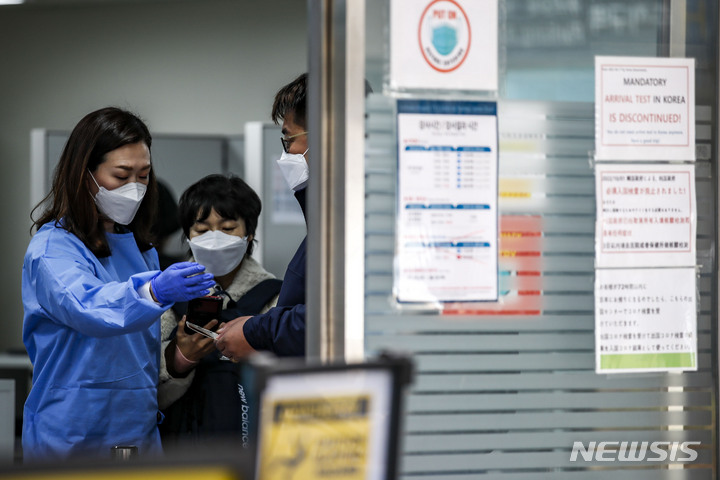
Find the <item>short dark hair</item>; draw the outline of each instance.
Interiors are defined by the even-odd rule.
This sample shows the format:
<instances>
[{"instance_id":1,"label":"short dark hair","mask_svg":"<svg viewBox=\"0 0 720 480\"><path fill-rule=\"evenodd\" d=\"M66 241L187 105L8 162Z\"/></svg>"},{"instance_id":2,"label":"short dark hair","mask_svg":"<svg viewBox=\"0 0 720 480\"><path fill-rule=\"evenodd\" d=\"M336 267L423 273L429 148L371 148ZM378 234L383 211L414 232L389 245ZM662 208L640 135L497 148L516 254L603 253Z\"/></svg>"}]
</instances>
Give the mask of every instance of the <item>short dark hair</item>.
<instances>
[{"instance_id":1,"label":"short dark hair","mask_svg":"<svg viewBox=\"0 0 720 480\"><path fill-rule=\"evenodd\" d=\"M233 219L241 219L245 222L246 235L253 235L253 241L249 243L246 254L250 256L253 250L258 219L261 212L261 200L254 190L238 176L231 174L212 174L203 178L187 188L180 198L178 208L180 224L185 236L189 238L189 231L197 220L201 221L207 218L213 208L222 218Z\"/></svg>"},{"instance_id":2,"label":"short dark hair","mask_svg":"<svg viewBox=\"0 0 720 480\"><path fill-rule=\"evenodd\" d=\"M288 114L292 112L294 122L301 127L306 128L306 109L307 73L303 73L291 82L283 87L276 93L271 114L271 118L275 124L279 125Z\"/></svg>"},{"instance_id":3,"label":"short dark hair","mask_svg":"<svg viewBox=\"0 0 720 480\"><path fill-rule=\"evenodd\" d=\"M116 107L106 107L90 113L83 117L71 132L54 173L51 191L31 212L31 219L34 212L43 205L47 206L41 215L33 224L33 228L38 229L43 225L52 221L76 236L98 257L105 257L111 254L105 235L104 222L97 209L90 188L90 173L106 160L106 154L123 146L142 142L151 150L152 138L145 123L133 113ZM157 210L157 188L153 170L151 168L146 192L140 207L128 229L134 233L135 241L142 252L152 248L153 236L151 232Z\"/></svg>"},{"instance_id":4,"label":"short dark hair","mask_svg":"<svg viewBox=\"0 0 720 480\"><path fill-rule=\"evenodd\" d=\"M305 129L307 122L306 112L307 73L303 73L296 78L291 82L283 87L276 93L271 114L271 118L275 124L279 125L288 113L292 113L294 117L294 123ZM373 90L368 80L364 79L365 97L367 97Z\"/></svg>"}]
</instances>

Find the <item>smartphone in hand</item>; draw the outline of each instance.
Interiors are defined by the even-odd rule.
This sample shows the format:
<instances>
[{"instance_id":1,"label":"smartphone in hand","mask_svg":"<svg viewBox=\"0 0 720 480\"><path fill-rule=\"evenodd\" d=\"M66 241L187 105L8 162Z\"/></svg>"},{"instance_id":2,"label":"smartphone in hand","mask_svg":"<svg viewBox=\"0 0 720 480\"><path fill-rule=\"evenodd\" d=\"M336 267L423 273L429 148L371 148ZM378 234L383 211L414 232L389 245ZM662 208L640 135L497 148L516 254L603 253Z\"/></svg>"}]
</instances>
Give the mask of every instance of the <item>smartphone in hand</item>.
<instances>
[{"instance_id":1,"label":"smartphone in hand","mask_svg":"<svg viewBox=\"0 0 720 480\"><path fill-rule=\"evenodd\" d=\"M189 301L186 316L186 322L191 322L199 326L204 327L213 319L219 320L223 305L223 298L220 296L214 296L209 296L199 297ZM185 329L186 334L195 334L198 332L192 331L186 324ZM218 322L211 330L216 330L219 324Z\"/></svg>"}]
</instances>

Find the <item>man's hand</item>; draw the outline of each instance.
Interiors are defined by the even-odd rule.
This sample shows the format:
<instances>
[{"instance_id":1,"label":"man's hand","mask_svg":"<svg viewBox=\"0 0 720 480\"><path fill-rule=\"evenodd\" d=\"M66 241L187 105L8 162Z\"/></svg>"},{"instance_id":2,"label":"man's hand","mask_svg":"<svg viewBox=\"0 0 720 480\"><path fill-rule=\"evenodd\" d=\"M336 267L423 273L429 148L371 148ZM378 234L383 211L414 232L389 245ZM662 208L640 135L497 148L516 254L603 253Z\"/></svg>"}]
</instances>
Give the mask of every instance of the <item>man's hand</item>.
<instances>
[{"instance_id":1,"label":"man's hand","mask_svg":"<svg viewBox=\"0 0 720 480\"><path fill-rule=\"evenodd\" d=\"M215 342L215 347L224 355L232 360L238 360L248 356L256 351L247 341L244 335L243 328L244 324L252 316L239 317L223 325L218 331L219 335Z\"/></svg>"}]
</instances>

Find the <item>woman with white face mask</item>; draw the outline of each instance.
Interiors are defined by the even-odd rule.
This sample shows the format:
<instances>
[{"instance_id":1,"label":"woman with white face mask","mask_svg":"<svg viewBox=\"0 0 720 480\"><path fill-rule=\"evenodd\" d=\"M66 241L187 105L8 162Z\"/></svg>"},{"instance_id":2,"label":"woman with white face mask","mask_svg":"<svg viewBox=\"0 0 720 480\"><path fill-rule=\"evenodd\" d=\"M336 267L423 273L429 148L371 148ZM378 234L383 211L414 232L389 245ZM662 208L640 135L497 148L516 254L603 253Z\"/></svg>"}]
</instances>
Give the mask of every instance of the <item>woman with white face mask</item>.
<instances>
[{"instance_id":1,"label":"woman with white face mask","mask_svg":"<svg viewBox=\"0 0 720 480\"><path fill-rule=\"evenodd\" d=\"M181 195L178 208L180 224L187 239L192 259L205 267L207 272L213 274L217 283L211 294L221 297L223 302L222 318L201 326L212 329L221 321L264 312L275 305L281 282L263 268L251 257L261 205L258 195L239 177L215 174L207 176L191 186ZM216 350L212 340L199 334L189 334L185 328L187 306L178 304L162 316L163 351L158 396L160 407L166 417L161 427L165 447L196 442L207 436L233 435L236 439L242 432L242 399L238 393L237 368Z\"/></svg>"},{"instance_id":2,"label":"woman with white face mask","mask_svg":"<svg viewBox=\"0 0 720 480\"><path fill-rule=\"evenodd\" d=\"M86 115L72 131L57 166L50 193L38 207L45 207L33 226L37 230L28 246L22 271L23 340L33 366L33 385L24 407L22 440L24 461L62 459L75 456L110 458L112 447L120 443L136 445L141 456L162 452L158 428L157 379L159 369L160 315L175 303L207 294L214 281L199 263L175 263L161 273L151 234L157 193L150 155L151 137L146 125L132 113L116 108L104 108Z\"/></svg>"}]
</instances>

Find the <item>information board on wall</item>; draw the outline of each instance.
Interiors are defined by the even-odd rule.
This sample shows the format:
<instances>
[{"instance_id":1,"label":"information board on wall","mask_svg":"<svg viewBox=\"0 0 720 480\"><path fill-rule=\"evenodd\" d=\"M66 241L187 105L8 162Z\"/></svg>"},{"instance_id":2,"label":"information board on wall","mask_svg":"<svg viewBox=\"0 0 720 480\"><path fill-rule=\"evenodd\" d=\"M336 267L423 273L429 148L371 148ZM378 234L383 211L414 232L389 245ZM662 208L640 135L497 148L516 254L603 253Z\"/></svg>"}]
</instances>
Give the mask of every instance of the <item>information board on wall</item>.
<instances>
[{"instance_id":1,"label":"information board on wall","mask_svg":"<svg viewBox=\"0 0 720 480\"><path fill-rule=\"evenodd\" d=\"M498 0L391 0L390 38L390 89L443 89L496 91L498 83Z\"/></svg>"},{"instance_id":2,"label":"information board on wall","mask_svg":"<svg viewBox=\"0 0 720 480\"><path fill-rule=\"evenodd\" d=\"M697 370L697 336L695 268L658 268L648 269L636 268L632 269L600 269L596 271L595 304L596 373L607 373L671 371Z\"/></svg>"},{"instance_id":3,"label":"information board on wall","mask_svg":"<svg viewBox=\"0 0 720 480\"><path fill-rule=\"evenodd\" d=\"M695 160L695 105L694 58L603 57L598 55L595 59L596 160Z\"/></svg>"},{"instance_id":4,"label":"information board on wall","mask_svg":"<svg viewBox=\"0 0 720 480\"><path fill-rule=\"evenodd\" d=\"M497 104L493 102L460 101L400 100L397 104L398 140L398 196L395 295L399 302L433 302L498 300L498 262L497 171L498 156L497 141Z\"/></svg>"},{"instance_id":5,"label":"information board on wall","mask_svg":"<svg viewBox=\"0 0 720 480\"><path fill-rule=\"evenodd\" d=\"M595 169L596 177L597 214L596 237L596 267L643 267L694 266L696 262L696 221L695 178L694 165L670 165L648 164L636 165L598 164Z\"/></svg>"}]
</instances>

